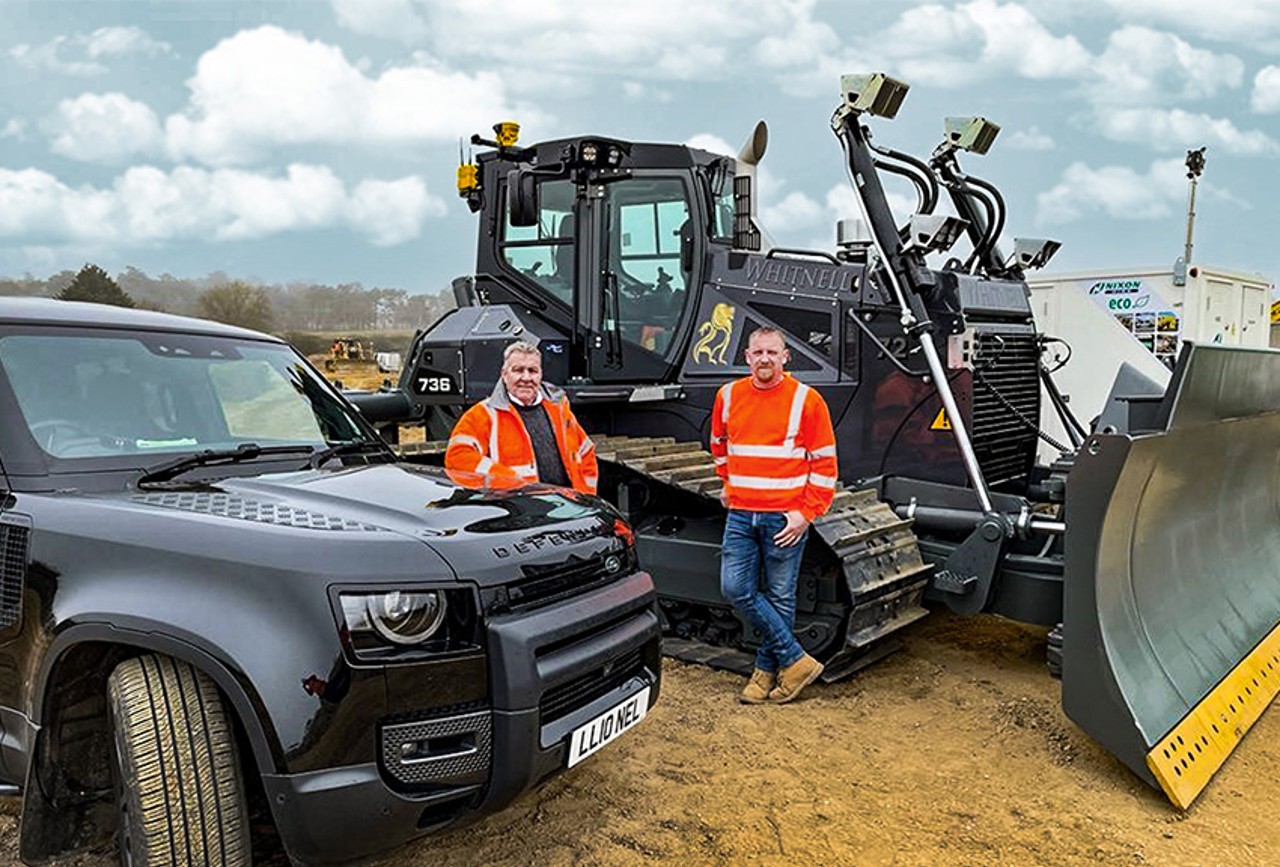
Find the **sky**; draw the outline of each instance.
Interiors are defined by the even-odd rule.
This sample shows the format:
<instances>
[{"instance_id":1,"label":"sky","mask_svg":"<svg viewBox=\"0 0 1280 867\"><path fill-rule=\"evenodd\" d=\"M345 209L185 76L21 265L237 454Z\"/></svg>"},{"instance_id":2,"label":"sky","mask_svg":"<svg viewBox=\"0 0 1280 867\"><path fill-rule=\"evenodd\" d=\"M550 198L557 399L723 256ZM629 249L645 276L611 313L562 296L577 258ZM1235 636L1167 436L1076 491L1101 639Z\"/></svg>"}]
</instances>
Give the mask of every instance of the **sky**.
<instances>
[{"instance_id":1,"label":"sky","mask_svg":"<svg viewBox=\"0 0 1280 867\"><path fill-rule=\"evenodd\" d=\"M1184 251L1187 206L1186 149L1208 146L1196 203L1194 262L1280 276L1280 0L1046 0L946 2L843 0L330 0L255 2L180 0L0 0L0 276L47 275L93 262L114 273L130 267L194 278L215 271L262 282L312 281L436 292L473 267L476 220L453 190L460 141L505 119L521 122L521 143L591 133L633 140L682 142L735 154L760 118L770 124L769 148L761 167L759 202L763 226L778 245L832 249L836 220L858 214L830 123L842 73L885 72L912 85L897 119L871 121L876 142L925 157L942 138L944 116L983 115L1003 128L990 154L962 158L963 168L998 185L1009 207L1005 247L1014 236L1055 238L1064 244L1050 270L1116 269L1169 264ZM909 212L910 190L890 184L894 204Z\"/></svg>"}]
</instances>

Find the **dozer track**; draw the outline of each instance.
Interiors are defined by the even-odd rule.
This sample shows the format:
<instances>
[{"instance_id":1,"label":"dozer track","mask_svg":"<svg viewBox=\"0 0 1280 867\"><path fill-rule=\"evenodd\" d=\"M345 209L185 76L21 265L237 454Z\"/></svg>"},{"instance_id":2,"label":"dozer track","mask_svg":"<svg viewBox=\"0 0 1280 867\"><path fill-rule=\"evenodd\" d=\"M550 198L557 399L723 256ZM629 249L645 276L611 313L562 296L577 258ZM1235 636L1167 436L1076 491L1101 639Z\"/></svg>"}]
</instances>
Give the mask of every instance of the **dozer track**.
<instances>
[{"instance_id":1,"label":"dozer track","mask_svg":"<svg viewBox=\"0 0 1280 867\"><path fill-rule=\"evenodd\" d=\"M813 532L833 555L847 590L849 610L843 640L826 654L824 680L840 679L880 658L898 647L894 634L929 613L921 603L931 567L923 563L909 519L900 518L889 506L879 501L874 490L849 491L839 487L829 511L812 524ZM718 507L723 484L715 470L714 457L695 442L678 442L670 437L593 436L603 473L613 464L643 478L648 484L672 486ZM664 638L664 652L673 657L737 671L750 671L754 657L739 649L678 638Z\"/></svg>"}]
</instances>

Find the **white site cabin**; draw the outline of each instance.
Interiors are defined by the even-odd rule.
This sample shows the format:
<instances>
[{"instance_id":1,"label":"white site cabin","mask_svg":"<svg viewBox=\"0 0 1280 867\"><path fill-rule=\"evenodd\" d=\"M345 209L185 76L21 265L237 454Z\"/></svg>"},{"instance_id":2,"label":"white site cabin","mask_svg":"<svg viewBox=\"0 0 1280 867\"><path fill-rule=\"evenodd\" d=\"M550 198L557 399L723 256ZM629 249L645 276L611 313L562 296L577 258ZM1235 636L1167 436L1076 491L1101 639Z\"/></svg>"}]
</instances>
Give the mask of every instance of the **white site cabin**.
<instances>
[{"instance_id":1,"label":"white site cabin","mask_svg":"<svg viewBox=\"0 0 1280 867\"><path fill-rule=\"evenodd\" d=\"M1270 343L1270 313L1274 284L1266 277L1193 264L1186 271L1185 285L1175 285L1174 272L1170 267L1046 274L1029 279L1031 305L1039 329L1047 335L1064 339L1071 348L1071 360L1053 376L1077 419L1085 426L1101 412L1117 371L1125 361L1161 385L1167 384L1182 341L1266 348ZM1041 412L1041 430L1063 443L1068 442L1064 427L1046 399ZM1042 441L1038 455L1041 461L1052 461L1059 452Z\"/></svg>"}]
</instances>

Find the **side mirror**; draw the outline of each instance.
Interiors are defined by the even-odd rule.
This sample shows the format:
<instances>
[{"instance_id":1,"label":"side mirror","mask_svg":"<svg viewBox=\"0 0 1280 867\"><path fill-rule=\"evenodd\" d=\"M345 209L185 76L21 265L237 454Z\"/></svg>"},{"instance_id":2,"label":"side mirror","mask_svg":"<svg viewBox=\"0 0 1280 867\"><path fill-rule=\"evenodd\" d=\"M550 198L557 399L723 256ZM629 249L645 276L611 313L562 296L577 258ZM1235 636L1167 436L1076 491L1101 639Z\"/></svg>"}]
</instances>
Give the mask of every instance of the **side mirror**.
<instances>
[{"instance_id":1,"label":"side mirror","mask_svg":"<svg viewBox=\"0 0 1280 867\"><path fill-rule=\"evenodd\" d=\"M709 167L709 185L712 196L717 198L723 194L728 180L733 174L734 161L726 156L714 161Z\"/></svg>"},{"instance_id":2,"label":"side mirror","mask_svg":"<svg viewBox=\"0 0 1280 867\"><path fill-rule=\"evenodd\" d=\"M679 229L680 255L680 267L682 272L687 275L692 272L694 265L694 221L687 218Z\"/></svg>"},{"instance_id":3,"label":"side mirror","mask_svg":"<svg viewBox=\"0 0 1280 867\"><path fill-rule=\"evenodd\" d=\"M514 227L530 227L538 225L540 209L536 176L532 172L517 169L507 172L507 189L510 224Z\"/></svg>"}]
</instances>

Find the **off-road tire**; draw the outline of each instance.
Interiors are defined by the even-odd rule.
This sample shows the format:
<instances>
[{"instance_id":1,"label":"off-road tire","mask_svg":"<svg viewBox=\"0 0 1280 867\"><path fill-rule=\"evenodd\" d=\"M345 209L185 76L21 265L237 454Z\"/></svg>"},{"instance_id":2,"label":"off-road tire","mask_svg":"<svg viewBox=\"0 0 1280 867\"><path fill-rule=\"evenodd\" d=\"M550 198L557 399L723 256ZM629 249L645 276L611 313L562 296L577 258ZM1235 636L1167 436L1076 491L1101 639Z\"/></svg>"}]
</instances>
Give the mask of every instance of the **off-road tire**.
<instances>
[{"instance_id":1,"label":"off-road tire","mask_svg":"<svg viewBox=\"0 0 1280 867\"><path fill-rule=\"evenodd\" d=\"M211 867L249 867L251 855L245 788L240 768L232 723L213 680L186 663L164 656L150 655L123 661L109 677L108 692L114 737L115 783L121 862L128 867L161 867L165 865L207 865Z\"/></svg>"}]
</instances>

